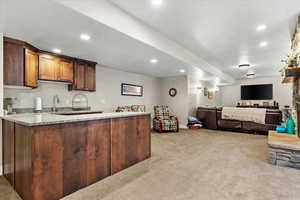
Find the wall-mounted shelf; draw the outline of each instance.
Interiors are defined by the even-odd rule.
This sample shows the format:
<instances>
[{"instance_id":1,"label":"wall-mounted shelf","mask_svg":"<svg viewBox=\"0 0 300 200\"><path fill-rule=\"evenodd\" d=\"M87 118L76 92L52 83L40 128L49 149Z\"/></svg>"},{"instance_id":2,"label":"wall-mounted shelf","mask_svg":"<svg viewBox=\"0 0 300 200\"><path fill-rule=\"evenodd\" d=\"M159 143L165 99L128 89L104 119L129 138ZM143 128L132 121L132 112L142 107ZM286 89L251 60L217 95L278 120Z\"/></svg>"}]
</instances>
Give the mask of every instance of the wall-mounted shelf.
<instances>
[{"instance_id":1,"label":"wall-mounted shelf","mask_svg":"<svg viewBox=\"0 0 300 200\"><path fill-rule=\"evenodd\" d=\"M298 68L293 68L285 70L285 76L282 81L282 83L293 83L295 78L296 78L300 77L300 67Z\"/></svg>"},{"instance_id":2,"label":"wall-mounted shelf","mask_svg":"<svg viewBox=\"0 0 300 200\"><path fill-rule=\"evenodd\" d=\"M285 77L282 79L282 83L293 83L294 81L294 77Z\"/></svg>"}]
</instances>

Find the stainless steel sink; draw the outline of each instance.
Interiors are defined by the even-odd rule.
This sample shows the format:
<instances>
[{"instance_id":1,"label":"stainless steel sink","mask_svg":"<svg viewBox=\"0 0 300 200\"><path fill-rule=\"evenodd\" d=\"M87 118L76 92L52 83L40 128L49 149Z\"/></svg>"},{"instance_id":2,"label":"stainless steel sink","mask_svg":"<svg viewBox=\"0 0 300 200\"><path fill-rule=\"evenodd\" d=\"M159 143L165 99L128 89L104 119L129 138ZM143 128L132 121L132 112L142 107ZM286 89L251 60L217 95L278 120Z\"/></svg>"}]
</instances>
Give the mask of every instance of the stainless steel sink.
<instances>
[{"instance_id":1,"label":"stainless steel sink","mask_svg":"<svg viewBox=\"0 0 300 200\"><path fill-rule=\"evenodd\" d=\"M94 114L100 114L104 112L101 111L88 111L84 112L67 112L55 113L53 114L60 115L79 115Z\"/></svg>"}]
</instances>

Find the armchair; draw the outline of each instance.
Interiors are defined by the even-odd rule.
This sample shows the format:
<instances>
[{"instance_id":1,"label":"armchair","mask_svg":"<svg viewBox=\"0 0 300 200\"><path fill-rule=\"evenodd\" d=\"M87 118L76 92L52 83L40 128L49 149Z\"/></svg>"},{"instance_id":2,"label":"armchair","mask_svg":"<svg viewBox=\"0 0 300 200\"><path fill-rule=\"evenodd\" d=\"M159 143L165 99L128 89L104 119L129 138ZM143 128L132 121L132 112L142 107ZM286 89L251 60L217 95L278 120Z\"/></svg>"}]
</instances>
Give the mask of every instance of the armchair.
<instances>
[{"instance_id":1,"label":"armchair","mask_svg":"<svg viewBox=\"0 0 300 200\"><path fill-rule=\"evenodd\" d=\"M154 130L161 133L164 132L178 132L179 130L179 125L178 118L175 116L170 115L169 107L168 106L164 106L160 105L158 106L154 106L154 110L155 116L153 120L153 124Z\"/></svg>"}]
</instances>

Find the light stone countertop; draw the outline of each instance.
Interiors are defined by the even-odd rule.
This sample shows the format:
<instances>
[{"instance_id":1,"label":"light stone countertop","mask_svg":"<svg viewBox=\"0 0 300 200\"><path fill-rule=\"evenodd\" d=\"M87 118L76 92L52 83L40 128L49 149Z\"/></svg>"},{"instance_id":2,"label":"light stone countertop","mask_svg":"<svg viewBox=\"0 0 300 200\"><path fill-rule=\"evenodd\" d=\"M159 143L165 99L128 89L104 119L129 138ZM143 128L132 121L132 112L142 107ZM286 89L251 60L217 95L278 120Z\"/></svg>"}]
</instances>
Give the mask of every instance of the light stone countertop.
<instances>
[{"instance_id":1,"label":"light stone countertop","mask_svg":"<svg viewBox=\"0 0 300 200\"><path fill-rule=\"evenodd\" d=\"M79 122L95 120L106 119L119 118L135 116L150 115L150 113L144 112L115 112L113 113L89 114L67 115L61 115L53 113L38 113L40 114L32 113L22 114L6 115L0 118L10 121L26 126L38 126L42 125L59 124L64 123Z\"/></svg>"}]
</instances>

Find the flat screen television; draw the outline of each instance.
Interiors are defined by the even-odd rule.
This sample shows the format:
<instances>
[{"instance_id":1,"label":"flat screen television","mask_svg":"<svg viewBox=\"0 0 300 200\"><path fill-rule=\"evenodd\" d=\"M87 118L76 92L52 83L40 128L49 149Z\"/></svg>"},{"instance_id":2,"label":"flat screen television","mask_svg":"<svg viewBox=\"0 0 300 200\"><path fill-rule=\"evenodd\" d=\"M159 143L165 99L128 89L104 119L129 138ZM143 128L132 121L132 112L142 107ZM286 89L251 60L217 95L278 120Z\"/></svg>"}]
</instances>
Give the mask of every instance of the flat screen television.
<instances>
[{"instance_id":1,"label":"flat screen television","mask_svg":"<svg viewBox=\"0 0 300 200\"><path fill-rule=\"evenodd\" d=\"M241 100L269 100L273 99L273 85L271 84L265 84L261 85L242 85L241 88Z\"/></svg>"}]
</instances>

